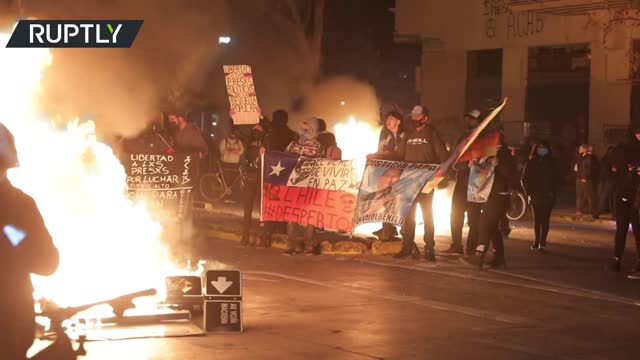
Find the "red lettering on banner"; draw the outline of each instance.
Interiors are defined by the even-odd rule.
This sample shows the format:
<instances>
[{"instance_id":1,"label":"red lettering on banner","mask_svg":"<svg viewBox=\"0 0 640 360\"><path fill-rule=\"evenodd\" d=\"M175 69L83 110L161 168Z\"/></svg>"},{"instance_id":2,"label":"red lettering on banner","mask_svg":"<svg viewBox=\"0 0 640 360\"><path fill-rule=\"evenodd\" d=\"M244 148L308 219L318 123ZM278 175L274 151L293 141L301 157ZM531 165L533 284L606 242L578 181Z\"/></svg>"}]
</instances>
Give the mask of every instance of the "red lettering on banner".
<instances>
[{"instance_id":1,"label":"red lettering on banner","mask_svg":"<svg viewBox=\"0 0 640 360\"><path fill-rule=\"evenodd\" d=\"M309 224L319 228L325 228L330 230L351 231L352 220L355 209L355 195L339 191L320 189L273 185L265 182L263 191L262 212L262 221L290 221L305 225Z\"/></svg>"}]
</instances>

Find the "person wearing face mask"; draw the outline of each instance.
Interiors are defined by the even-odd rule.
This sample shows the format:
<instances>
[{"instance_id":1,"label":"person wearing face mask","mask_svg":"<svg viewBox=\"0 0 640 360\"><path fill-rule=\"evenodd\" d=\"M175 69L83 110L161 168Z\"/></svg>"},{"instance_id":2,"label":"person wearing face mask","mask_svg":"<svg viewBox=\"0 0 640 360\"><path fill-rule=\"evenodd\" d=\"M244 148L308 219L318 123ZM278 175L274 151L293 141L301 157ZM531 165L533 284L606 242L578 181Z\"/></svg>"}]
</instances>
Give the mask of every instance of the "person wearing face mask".
<instances>
[{"instance_id":1,"label":"person wearing face mask","mask_svg":"<svg viewBox=\"0 0 640 360\"><path fill-rule=\"evenodd\" d=\"M616 174L616 191L615 196L616 200L616 226L614 256L610 261L608 265L608 270L616 272L621 271L621 261L625 248L629 225L631 225L636 245L637 259L629 277L635 279L640 279L640 211L639 213L640 202L634 201L640 190L640 127L630 128L627 142L618 148L615 154L613 163Z\"/></svg>"},{"instance_id":2,"label":"person wearing face mask","mask_svg":"<svg viewBox=\"0 0 640 360\"><path fill-rule=\"evenodd\" d=\"M534 250L544 250L546 245L547 236L549 231L551 213L556 201L558 191L561 181L560 175L556 160L552 156L549 142L542 141L533 147L528 161L525 163L525 167L522 176L522 185L527 195L534 214L534 225L535 239L531 249Z\"/></svg>"},{"instance_id":3,"label":"person wearing face mask","mask_svg":"<svg viewBox=\"0 0 640 360\"><path fill-rule=\"evenodd\" d=\"M46 276L53 274L58 267L59 255L36 204L32 198L13 186L7 177L7 170L19 166L13 135L4 125L0 124L0 201L3 209L0 213L0 269L1 275L0 286L0 358L10 360L24 359L34 340L36 326L35 322L33 290L30 273Z\"/></svg>"},{"instance_id":4,"label":"person wearing face mask","mask_svg":"<svg viewBox=\"0 0 640 360\"><path fill-rule=\"evenodd\" d=\"M201 159L208 153L208 146L197 126L192 123L189 123L184 116L172 114L168 116L168 125L172 136L174 140L173 142L176 149L176 151L197 153Z\"/></svg>"},{"instance_id":5,"label":"person wearing face mask","mask_svg":"<svg viewBox=\"0 0 640 360\"><path fill-rule=\"evenodd\" d=\"M400 160L411 163L434 164L441 164L447 160L448 154L443 141L430 123L429 110L424 106L418 105L413 108L411 114L412 130L406 132L398 151L398 156ZM430 193L419 193L411 206L409 214L402 227L403 243L402 249L393 257L398 258L405 258L411 255L416 246L414 241L416 223L415 219L417 206L420 205L423 216L424 226L424 258L430 262L436 262L435 250L432 203L434 194L432 190Z\"/></svg>"},{"instance_id":6,"label":"person wearing face mask","mask_svg":"<svg viewBox=\"0 0 640 360\"><path fill-rule=\"evenodd\" d=\"M393 111L388 113L385 119L385 125L380 133L378 150L376 153L367 155L367 159L398 160L398 153L399 147L404 138L405 133L402 127L402 115L397 112ZM392 224L384 222L382 228L372 233L383 241L390 241L392 237L398 236L397 228Z\"/></svg>"},{"instance_id":7,"label":"person wearing face mask","mask_svg":"<svg viewBox=\"0 0 640 360\"><path fill-rule=\"evenodd\" d=\"M468 162L454 164L454 169L456 173L456 180L451 202L450 222L452 243L448 249L444 250L444 254L451 254L460 255L464 254L464 247L462 241L462 234L464 225L465 213L467 214L469 229L467 240L468 249L474 249L477 242L477 223L479 208L475 206L467 201L467 189L469 180L470 170ZM472 110L464 116L468 127L464 134L458 139L457 144L459 144L466 139L473 130L479 125L481 112L478 110Z\"/></svg>"},{"instance_id":8,"label":"person wearing face mask","mask_svg":"<svg viewBox=\"0 0 640 360\"><path fill-rule=\"evenodd\" d=\"M300 129L300 138L290 143L286 151L308 158L322 158L325 154L325 150L317 138L320 132L326 130L326 123L320 118L312 117L302 122ZM288 245L283 254L288 255L294 255L303 251L308 255L317 255L319 250L315 235L315 227L307 224L304 228L304 235L303 242L299 241L298 234L303 226L293 222L287 223Z\"/></svg>"}]
</instances>

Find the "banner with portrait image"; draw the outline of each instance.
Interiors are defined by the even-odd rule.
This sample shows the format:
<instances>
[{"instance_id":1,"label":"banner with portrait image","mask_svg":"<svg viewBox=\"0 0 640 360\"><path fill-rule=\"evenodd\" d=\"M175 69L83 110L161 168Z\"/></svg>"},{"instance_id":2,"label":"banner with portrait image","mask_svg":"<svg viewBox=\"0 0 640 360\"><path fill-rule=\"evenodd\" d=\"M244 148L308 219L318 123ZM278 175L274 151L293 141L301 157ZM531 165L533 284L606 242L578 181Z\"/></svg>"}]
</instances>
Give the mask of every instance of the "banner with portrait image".
<instances>
[{"instance_id":1,"label":"banner with portrait image","mask_svg":"<svg viewBox=\"0 0 640 360\"><path fill-rule=\"evenodd\" d=\"M310 225L328 230L351 232L359 180L357 174L355 163L351 161L303 158L295 154L272 151L267 151L264 156L263 163L261 221L276 221L293 222L303 225Z\"/></svg>"},{"instance_id":2,"label":"banner with portrait image","mask_svg":"<svg viewBox=\"0 0 640 360\"><path fill-rule=\"evenodd\" d=\"M418 194L427 182L440 167L436 164L419 164L381 160L368 160L360 186L357 199L357 205L354 217L354 228L365 223L376 222L386 222L401 226L408 215L412 204Z\"/></svg>"}]
</instances>

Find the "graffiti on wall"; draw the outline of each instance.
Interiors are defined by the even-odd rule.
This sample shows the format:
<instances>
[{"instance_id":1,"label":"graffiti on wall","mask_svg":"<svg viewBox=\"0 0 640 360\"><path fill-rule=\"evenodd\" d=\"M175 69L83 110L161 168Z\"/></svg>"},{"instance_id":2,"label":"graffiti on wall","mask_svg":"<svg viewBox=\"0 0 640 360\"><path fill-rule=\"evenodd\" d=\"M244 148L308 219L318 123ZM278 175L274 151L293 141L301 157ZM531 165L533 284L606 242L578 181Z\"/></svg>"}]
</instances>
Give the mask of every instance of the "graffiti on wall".
<instances>
[{"instance_id":1,"label":"graffiti on wall","mask_svg":"<svg viewBox=\"0 0 640 360\"><path fill-rule=\"evenodd\" d=\"M485 37L492 39L503 34L506 34L507 39L524 38L538 34L544 31L545 20L543 15L532 11L520 12L515 12L511 11L511 5L514 0L479 0L482 2L483 10Z\"/></svg>"}]
</instances>

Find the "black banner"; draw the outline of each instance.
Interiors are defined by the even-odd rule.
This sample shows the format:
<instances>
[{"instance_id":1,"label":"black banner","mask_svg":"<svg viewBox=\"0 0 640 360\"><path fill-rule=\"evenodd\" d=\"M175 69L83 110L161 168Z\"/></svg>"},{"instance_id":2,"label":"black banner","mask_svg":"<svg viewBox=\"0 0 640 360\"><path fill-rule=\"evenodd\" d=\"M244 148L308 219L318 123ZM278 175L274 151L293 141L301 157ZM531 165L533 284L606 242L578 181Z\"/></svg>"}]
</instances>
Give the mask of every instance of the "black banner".
<instances>
[{"instance_id":1,"label":"black banner","mask_svg":"<svg viewBox=\"0 0 640 360\"><path fill-rule=\"evenodd\" d=\"M11 48L130 48L134 41L143 23L143 20L20 20L17 25L6 47Z\"/></svg>"},{"instance_id":2,"label":"black banner","mask_svg":"<svg viewBox=\"0 0 640 360\"><path fill-rule=\"evenodd\" d=\"M173 154L130 154L123 161L127 175L127 184L130 197L135 200L143 200L160 220L180 220L184 217L190 202L190 197L194 182L195 156L187 153L177 153Z\"/></svg>"}]
</instances>

